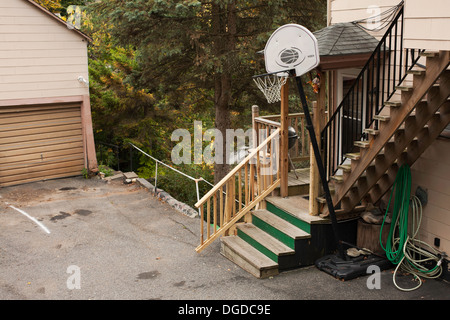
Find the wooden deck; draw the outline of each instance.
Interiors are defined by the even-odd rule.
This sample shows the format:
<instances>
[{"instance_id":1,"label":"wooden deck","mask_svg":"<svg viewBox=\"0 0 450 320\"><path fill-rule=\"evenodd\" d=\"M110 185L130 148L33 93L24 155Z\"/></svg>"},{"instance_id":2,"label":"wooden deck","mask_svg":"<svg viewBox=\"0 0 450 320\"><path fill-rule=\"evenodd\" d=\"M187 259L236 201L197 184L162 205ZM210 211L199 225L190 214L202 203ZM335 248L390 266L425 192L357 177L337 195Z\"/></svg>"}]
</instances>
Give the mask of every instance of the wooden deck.
<instances>
[{"instance_id":1,"label":"wooden deck","mask_svg":"<svg viewBox=\"0 0 450 320\"><path fill-rule=\"evenodd\" d=\"M289 196L285 198L281 198L277 192L272 196L265 199L270 202L289 213L309 223L323 223L328 222L328 219L323 219L317 216L314 216L309 213L309 195L310 173L310 168L303 168L290 171L288 175Z\"/></svg>"},{"instance_id":2,"label":"wooden deck","mask_svg":"<svg viewBox=\"0 0 450 320\"><path fill-rule=\"evenodd\" d=\"M299 186L303 186L308 185L309 187L310 179L310 168L308 167L309 168L296 169L295 172L293 170L288 173L288 186L290 187Z\"/></svg>"},{"instance_id":3,"label":"wooden deck","mask_svg":"<svg viewBox=\"0 0 450 320\"><path fill-rule=\"evenodd\" d=\"M303 168L301 169L296 169L295 172L293 170L289 171L288 176L288 196L301 195L309 195L310 173L310 168ZM279 195L279 187L275 191L274 195Z\"/></svg>"}]
</instances>

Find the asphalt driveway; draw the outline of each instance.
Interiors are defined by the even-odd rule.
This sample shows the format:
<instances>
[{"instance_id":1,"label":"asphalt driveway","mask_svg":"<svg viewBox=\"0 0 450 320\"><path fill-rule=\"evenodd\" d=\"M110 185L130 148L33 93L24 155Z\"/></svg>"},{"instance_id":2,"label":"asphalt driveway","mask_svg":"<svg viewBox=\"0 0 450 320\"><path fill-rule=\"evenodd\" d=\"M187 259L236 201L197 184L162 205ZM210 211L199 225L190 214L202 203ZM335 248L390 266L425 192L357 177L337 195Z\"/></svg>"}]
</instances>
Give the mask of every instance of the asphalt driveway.
<instances>
[{"instance_id":1,"label":"asphalt driveway","mask_svg":"<svg viewBox=\"0 0 450 320\"><path fill-rule=\"evenodd\" d=\"M124 184L121 178L108 183L98 179L84 179L80 177L42 182L0 189L0 299L5 300L159 300L332 300L421 300L450 299L450 287L447 282L436 280L426 280L422 287L412 292L403 292L397 289L392 282L392 274L389 270L381 273L381 288L370 290L367 286L367 276L345 282L337 280L312 266L283 273L275 277L261 280L255 278L219 254L219 240L200 254L194 252L199 240L199 219L186 216L153 196L148 190L137 183Z\"/></svg>"}]
</instances>

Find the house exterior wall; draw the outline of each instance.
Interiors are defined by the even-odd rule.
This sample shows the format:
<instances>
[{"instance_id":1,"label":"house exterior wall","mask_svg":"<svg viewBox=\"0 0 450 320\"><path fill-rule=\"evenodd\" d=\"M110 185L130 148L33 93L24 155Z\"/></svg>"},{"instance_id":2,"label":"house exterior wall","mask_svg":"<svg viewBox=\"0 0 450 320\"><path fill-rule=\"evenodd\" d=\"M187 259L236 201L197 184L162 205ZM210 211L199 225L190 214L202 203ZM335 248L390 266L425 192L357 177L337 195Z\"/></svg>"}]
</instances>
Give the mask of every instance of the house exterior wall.
<instances>
[{"instance_id":1,"label":"house exterior wall","mask_svg":"<svg viewBox=\"0 0 450 320\"><path fill-rule=\"evenodd\" d=\"M450 33L447 31L450 30L450 1L446 0L428 0L425 5L424 0L407 0L405 3L405 32L404 39L406 48L415 48L426 49L430 51L446 50L450 50Z\"/></svg>"},{"instance_id":2,"label":"house exterior wall","mask_svg":"<svg viewBox=\"0 0 450 320\"><path fill-rule=\"evenodd\" d=\"M447 0L430 0L425 4L423 0L405 0L404 40L406 48L426 49L431 51L436 50L450 50L450 33L446 32L450 29L450 2ZM333 24L358 20L371 17L375 14L380 13L400 3L400 0L361 0L357 1L351 0L328 0L328 8L329 15L328 20L329 24ZM374 33L376 37L382 36L382 33Z\"/></svg>"},{"instance_id":3,"label":"house exterior wall","mask_svg":"<svg viewBox=\"0 0 450 320\"><path fill-rule=\"evenodd\" d=\"M423 209L423 219L420 234L422 240L433 246L435 238L440 238L439 250L450 253L450 139L439 138L428 148L412 167L412 177L413 183L412 190L413 194L418 186L428 190L428 203ZM404 38L405 48L427 49L431 51L444 50L450 50L450 9L450 0L432 0L425 5L422 0L405 0L405 21ZM399 0L362 0L358 1L348 0L328 0L328 23L332 24L357 20L367 18L373 15L373 11L368 10L369 6L379 6L382 12L398 4ZM336 92L336 83L331 82L331 91ZM379 38L383 33L373 35ZM422 58L422 64L426 64ZM407 84L411 79L407 78Z\"/></svg>"},{"instance_id":4,"label":"house exterior wall","mask_svg":"<svg viewBox=\"0 0 450 320\"><path fill-rule=\"evenodd\" d=\"M328 9L329 15L328 20L329 24L333 24L358 20L368 18L384 11L396 5L401 1L397 0L357 0L359 1L351 0L328 0Z\"/></svg>"},{"instance_id":5,"label":"house exterior wall","mask_svg":"<svg viewBox=\"0 0 450 320\"><path fill-rule=\"evenodd\" d=\"M97 164L93 134L89 93L89 86L77 80L81 75L85 80L89 80L88 67L88 38L76 30L69 30L66 25L37 5L27 0L0 0L0 108L4 112L9 108L17 109L17 112L25 111L31 106L36 106L52 104L57 105L77 102L80 106L82 127L82 137L85 163L84 167L92 171L97 171Z\"/></svg>"},{"instance_id":6,"label":"house exterior wall","mask_svg":"<svg viewBox=\"0 0 450 320\"><path fill-rule=\"evenodd\" d=\"M77 80L80 75L88 79L87 41L74 32L69 32L65 26L42 12L26 1L22 0L0 0L0 100L15 99L25 99L49 97L89 95L88 87Z\"/></svg>"},{"instance_id":7,"label":"house exterior wall","mask_svg":"<svg viewBox=\"0 0 450 320\"><path fill-rule=\"evenodd\" d=\"M424 153L414 164L411 169L412 179L412 192L416 192L417 185L427 190L428 198L428 203L423 209L423 220L421 226L420 235L421 239L431 245L434 245L434 238L440 238L440 244L438 249L448 253L450 250L450 139L438 138Z\"/></svg>"}]
</instances>

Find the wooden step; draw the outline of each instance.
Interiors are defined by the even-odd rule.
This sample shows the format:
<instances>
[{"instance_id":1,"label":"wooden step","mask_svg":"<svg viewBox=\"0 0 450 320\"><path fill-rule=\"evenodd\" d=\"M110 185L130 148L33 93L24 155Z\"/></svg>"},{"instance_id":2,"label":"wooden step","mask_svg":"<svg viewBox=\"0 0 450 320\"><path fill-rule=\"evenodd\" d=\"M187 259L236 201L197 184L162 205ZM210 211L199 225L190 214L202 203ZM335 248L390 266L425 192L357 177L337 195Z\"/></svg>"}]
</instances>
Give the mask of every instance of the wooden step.
<instances>
[{"instance_id":1,"label":"wooden step","mask_svg":"<svg viewBox=\"0 0 450 320\"><path fill-rule=\"evenodd\" d=\"M436 57L440 54L438 52L430 51L423 51L425 52L420 52L419 55L423 57Z\"/></svg>"},{"instance_id":2,"label":"wooden step","mask_svg":"<svg viewBox=\"0 0 450 320\"><path fill-rule=\"evenodd\" d=\"M333 175L335 176L331 176L331 179L337 183L343 183L344 179L342 175Z\"/></svg>"},{"instance_id":3,"label":"wooden step","mask_svg":"<svg viewBox=\"0 0 450 320\"><path fill-rule=\"evenodd\" d=\"M366 128L365 130L364 128L364 133L371 134L369 135L377 136L379 134L379 130L370 128Z\"/></svg>"},{"instance_id":4,"label":"wooden step","mask_svg":"<svg viewBox=\"0 0 450 320\"><path fill-rule=\"evenodd\" d=\"M344 156L347 158L353 160L359 160L361 158L361 154L359 153L348 153Z\"/></svg>"},{"instance_id":5,"label":"wooden step","mask_svg":"<svg viewBox=\"0 0 450 320\"><path fill-rule=\"evenodd\" d=\"M409 163L414 163L434 140L439 136L442 131L450 122L450 103L448 102L441 107L439 114L434 114L429 123L428 130L421 130L418 135L411 142L406 149L407 149L407 156L402 159L407 158ZM390 166L379 182L379 189L373 189L368 192L368 196L371 202L374 203L380 199L391 188L398 170L403 163L402 161L397 159L394 164L395 165ZM420 143L415 143L416 141L420 141Z\"/></svg>"},{"instance_id":6,"label":"wooden step","mask_svg":"<svg viewBox=\"0 0 450 320\"><path fill-rule=\"evenodd\" d=\"M411 86L396 86L395 89L401 91L405 92L409 92L413 91L413 87Z\"/></svg>"},{"instance_id":7,"label":"wooden step","mask_svg":"<svg viewBox=\"0 0 450 320\"><path fill-rule=\"evenodd\" d=\"M351 174L345 179L344 183L339 185L333 198L333 204L338 204L367 168L370 163L378 156L387 143L394 135L398 136L399 129L417 105L421 103L425 94L428 94L428 102L420 108L420 117L416 113L416 118L414 122L408 123L402 131L402 139L395 139L395 148L390 148L389 152L384 151L383 160L377 167L377 171L376 176L371 176L370 179L366 179L365 185L359 188L358 197L353 197L351 206L357 205L359 202L370 190L377 182L377 177L380 178L398 157L402 156L404 151L410 144L422 129L427 130L424 127L430 119L445 101L450 94L450 72L445 71L450 63L450 51L440 52L439 57L432 59L427 59L427 72L424 77L419 83L415 83L415 88L410 96L404 96L405 101L397 111L391 114L391 119L383 128L379 133L379 135L371 147L364 152L364 157L359 160L352 169ZM440 77L440 90L429 90ZM326 216L327 212L325 210L321 216ZM408 149L408 158L411 151ZM428 130L435 129L430 126Z\"/></svg>"},{"instance_id":8,"label":"wooden step","mask_svg":"<svg viewBox=\"0 0 450 320\"><path fill-rule=\"evenodd\" d=\"M244 234L252 239L255 243L254 245L241 236L242 238L258 249L258 246L254 246L257 244L256 243L265 248L266 249L260 252L266 251L270 251L270 253L266 255L270 258L276 262L279 262L278 259L279 256L292 255L296 252L283 243L267 233L262 230L251 223L245 223L237 226L238 234L240 237L240 233L244 233Z\"/></svg>"},{"instance_id":9,"label":"wooden step","mask_svg":"<svg viewBox=\"0 0 450 320\"><path fill-rule=\"evenodd\" d=\"M387 101L383 104L386 106L391 107L401 107L402 104L401 101Z\"/></svg>"},{"instance_id":10,"label":"wooden step","mask_svg":"<svg viewBox=\"0 0 450 320\"><path fill-rule=\"evenodd\" d=\"M256 249L242 239L236 236L221 237L221 254L251 274L258 278L267 278L279 274L278 264Z\"/></svg>"},{"instance_id":11,"label":"wooden step","mask_svg":"<svg viewBox=\"0 0 450 320\"><path fill-rule=\"evenodd\" d=\"M409 70L405 73L412 75L414 75L421 76L425 74L426 70L420 69L411 69L413 70Z\"/></svg>"},{"instance_id":12,"label":"wooden step","mask_svg":"<svg viewBox=\"0 0 450 320\"><path fill-rule=\"evenodd\" d=\"M326 198L324 196L320 196L316 198L316 201L320 203L321 204L327 204Z\"/></svg>"},{"instance_id":13,"label":"wooden step","mask_svg":"<svg viewBox=\"0 0 450 320\"><path fill-rule=\"evenodd\" d=\"M370 146L370 142L368 141L355 141L354 144L354 146L361 148L365 148L364 149L369 147Z\"/></svg>"},{"instance_id":14,"label":"wooden step","mask_svg":"<svg viewBox=\"0 0 450 320\"><path fill-rule=\"evenodd\" d=\"M304 196L298 195L285 198L274 196L270 196L265 199L266 201L268 210L294 225L309 233L310 231L310 225L315 224L327 223L327 221L317 216L311 215L309 209L309 199L306 199ZM332 195L335 189L330 186L330 191Z\"/></svg>"},{"instance_id":15,"label":"wooden step","mask_svg":"<svg viewBox=\"0 0 450 320\"><path fill-rule=\"evenodd\" d=\"M338 168L339 169L340 169L344 172L349 173L347 172L351 172L351 165L347 164L341 164L343 165L339 165Z\"/></svg>"},{"instance_id":16,"label":"wooden step","mask_svg":"<svg viewBox=\"0 0 450 320\"><path fill-rule=\"evenodd\" d=\"M276 238L288 246L292 249L295 249L295 241L298 240L310 238L310 234L304 231L285 220L270 212L266 210L254 210L253 213L253 223L263 230Z\"/></svg>"},{"instance_id":17,"label":"wooden step","mask_svg":"<svg viewBox=\"0 0 450 320\"><path fill-rule=\"evenodd\" d=\"M390 120L390 116L388 115L374 115L373 118L375 120L383 122L388 122Z\"/></svg>"}]
</instances>

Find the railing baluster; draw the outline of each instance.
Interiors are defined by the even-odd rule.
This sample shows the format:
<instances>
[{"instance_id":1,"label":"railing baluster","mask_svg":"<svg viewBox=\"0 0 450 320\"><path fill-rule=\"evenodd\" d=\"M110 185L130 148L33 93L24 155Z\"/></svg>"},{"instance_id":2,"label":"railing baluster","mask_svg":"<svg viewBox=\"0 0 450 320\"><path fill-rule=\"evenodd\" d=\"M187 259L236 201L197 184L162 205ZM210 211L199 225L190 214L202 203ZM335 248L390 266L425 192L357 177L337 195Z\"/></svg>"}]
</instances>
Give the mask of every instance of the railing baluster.
<instances>
[{"instance_id":1,"label":"railing baluster","mask_svg":"<svg viewBox=\"0 0 450 320\"><path fill-rule=\"evenodd\" d=\"M249 201L249 192L248 187L249 189L249 184L248 182L249 178L248 173L249 175L248 168L248 164L245 164L244 171L244 195L245 205L248 205Z\"/></svg>"},{"instance_id":2,"label":"railing baluster","mask_svg":"<svg viewBox=\"0 0 450 320\"><path fill-rule=\"evenodd\" d=\"M207 215L206 220L207 218L207 238L211 237L210 236L210 197L207 201L207 209L206 211Z\"/></svg>"},{"instance_id":3,"label":"railing baluster","mask_svg":"<svg viewBox=\"0 0 450 320\"><path fill-rule=\"evenodd\" d=\"M241 168L238 172L238 203L238 208L240 209L242 206L242 189L241 172Z\"/></svg>"},{"instance_id":4,"label":"railing baluster","mask_svg":"<svg viewBox=\"0 0 450 320\"><path fill-rule=\"evenodd\" d=\"M200 208L200 219L201 217L200 222L201 220L200 227L200 238L201 236L200 242L203 246L204 240L204 222L203 224L204 218L204 208L203 204Z\"/></svg>"},{"instance_id":5,"label":"railing baluster","mask_svg":"<svg viewBox=\"0 0 450 320\"><path fill-rule=\"evenodd\" d=\"M241 219L245 218L245 215L276 188L280 185L280 179L273 181L270 176L273 164L274 140L277 139L280 132L279 127L272 133L242 161L202 198L194 205L200 209L201 223L201 242L200 246L196 248L197 253L202 250L218 237L224 234L227 235L231 230L230 228ZM219 210L219 227L217 229L217 211ZM206 222L206 241L204 238L204 222ZM212 211L213 217L211 225L211 201L213 207ZM205 205L206 207L206 213L207 217L205 217ZM256 164L253 163L256 156ZM256 186L255 183L255 173L256 175ZM241 177L244 172L244 178ZM219 205L216 203L219 199Z\"/></svg>"},{"instance_id":6,"label":"railing baluster","mask_svg":"<svg viewBox=\"0 0 450 320\"><path fill-rule=\"evenodd\" d=\"M321 137L326 156L325 160L326 170L329 179L336 172L338 165L345 161L345 154L353 148L353 142L364 136L363 129L372 127L378 128L378 123L374 123L374 115L380 114L384 107L385 102L389 100L394 94L397 86L401 84L407 76L407 72L418 62L420 55L416 57L414 49L406 49L406 53L404 53L403 35L404 31L404 8L402 3L391 24L363 68L335 111L329 118L328 122L322 130ZM345 130L345 136L343 136L343 126L350 122L358 122ZM411 52L411 62L407 61Z\"/></svg>"},{"instance_id":7,"label":"railing baluster","mask_svg":"<svg viewBox=\"0 0 450 320\"><path fill-rule=\"evenodd\" d=\"M214 193L213 200L213 233L216 233L217 227L217 193L218 192Z\"/></svg>"},{"instance_id":8,"label":"railing baluster","mask_svg":"<svg viewBox=\"0 0 450 320\"><path fill-rule=\"evenodd\" d=\"M220 218L220 227L223 227L224 223L224 195L223 188L222 186L219 188L220 200L219 208L220 212L219 216Z\"/></svg>"}]
</instances>

